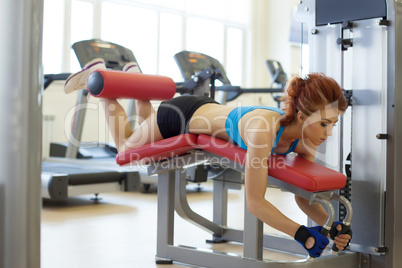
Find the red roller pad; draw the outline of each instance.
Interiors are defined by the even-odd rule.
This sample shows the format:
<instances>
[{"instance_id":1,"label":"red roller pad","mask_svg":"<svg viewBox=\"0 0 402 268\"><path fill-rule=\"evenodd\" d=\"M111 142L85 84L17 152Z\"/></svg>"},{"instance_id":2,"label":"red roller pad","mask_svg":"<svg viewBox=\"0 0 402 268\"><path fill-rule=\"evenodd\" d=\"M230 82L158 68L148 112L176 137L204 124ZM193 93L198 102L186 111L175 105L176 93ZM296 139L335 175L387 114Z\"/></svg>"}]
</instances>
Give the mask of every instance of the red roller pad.
<instances>
[{"instance_id":1,"label":"red roller pad","mask_svg":"<svg viewBox=\"0 0 402 268\"><path fill-rule=\"evenodd\" d=\"M96 70L103 76L103 90L95 97L110 98L114 98L112 99L120 98L144 100L167 100L172 98L176 92L176 84L171 78L163 76L138 73L133 73L111 70Z\"/></svg>"}]
</instances>

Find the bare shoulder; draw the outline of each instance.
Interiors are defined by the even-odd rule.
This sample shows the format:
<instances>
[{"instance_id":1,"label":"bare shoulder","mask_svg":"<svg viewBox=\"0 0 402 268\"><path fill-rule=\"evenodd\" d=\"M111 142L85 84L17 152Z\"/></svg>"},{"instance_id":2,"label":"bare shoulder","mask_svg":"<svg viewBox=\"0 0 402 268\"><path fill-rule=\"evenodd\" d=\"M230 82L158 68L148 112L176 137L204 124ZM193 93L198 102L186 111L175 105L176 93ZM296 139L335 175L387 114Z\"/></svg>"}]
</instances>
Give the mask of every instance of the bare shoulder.
<instances>
[{"instance_id":1,"label":"bare shoulder","mask_svg":"<svg viewBox=\"0 0 402 268\"><path fill-rule=\"evenodd\" d=\"M240 119L239 126L240 134L243 140L248 148L259 149L263 148L270 151L273 145L273 141L276 135L279 125L280 114L279 113L268 110L257 109L253 111L248 113Z\"/></svg>"},{"instance_id":2,"label":"bare shoulder","mask_svg":"<svg viewBox=\"0 0 402 268\"><path fill-rule=\"evenodd\" d=\"M280 126L280 123L279 125L281 115L277 112L269 110L261 109L256 109L246 114L241 118L240 122L243 128L247 129L248 128L257 128L263 130L265 130L276 133Z\"/></svg>"}]
</instances>

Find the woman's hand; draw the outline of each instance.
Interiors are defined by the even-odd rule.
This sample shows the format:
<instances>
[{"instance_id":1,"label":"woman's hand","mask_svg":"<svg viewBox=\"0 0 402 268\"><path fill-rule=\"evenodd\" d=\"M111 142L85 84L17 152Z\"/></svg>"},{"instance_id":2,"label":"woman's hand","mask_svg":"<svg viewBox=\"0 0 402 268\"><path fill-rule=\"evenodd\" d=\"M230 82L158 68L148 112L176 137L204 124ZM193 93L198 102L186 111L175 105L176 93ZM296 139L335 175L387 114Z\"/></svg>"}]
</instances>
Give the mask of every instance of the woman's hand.
<instances>
[{"instance_id":1,"label":"woman's hand","mask_svg":"<svg viewBox=\"0 0 402 268\"><path fill-rule=\"evenodd\" d=\"M333 223L331 227L330 233L329 233L331 238L334 242L337 248L342 251L343 250L348 246L352 237L352 232L349 226L345 226L343 223L338 221L338 222ZM340 233L344 227L347 230L343 232L345 233Z\"/></svg>"},{"instance_id":2,"label":"woman's hand","mask_svg":"<svg viewBox=\"0 0 402 268\"><path fill-rule=\"evenodd\" d=\"M326 247L328 245L329 241L327 238L314 228L309 228L302 225L303 226L300 226L296 233L294 237L294 239L302 245L308 252L311 257L315 258L320 257L323 251Z\"/></svg>"},{"instance_id":3,"label":"woman's hand","mask_svg":"<svg viewBox=\"0 0 402 268\"><path fill-rule=\"evenodd\" d=\"M310 249L313 247L314 247L315 243L315 241L314 236L313 238L312 236L308 238L305 243L305 248Z\"/></svg>"},{"instance_id":4,"label":"woman's hand","mask_svg":"<svg viewBox=\"0 0 402 268\"><path fill-rule=\"evenodd\" d=\"M352 237L352 232L350 228L351 227L345 226L342 222L338 221L332 224L330 231L328 235L334 242L336 248L341 251L346 249ZM315 227L311 227L319 232L321 232L321 231L323 227L321 226L313 226ZM344 233L342 233L342 228L345 228ZM332 249L334 250L334 246Z\"/></svg>"}]
</instances>

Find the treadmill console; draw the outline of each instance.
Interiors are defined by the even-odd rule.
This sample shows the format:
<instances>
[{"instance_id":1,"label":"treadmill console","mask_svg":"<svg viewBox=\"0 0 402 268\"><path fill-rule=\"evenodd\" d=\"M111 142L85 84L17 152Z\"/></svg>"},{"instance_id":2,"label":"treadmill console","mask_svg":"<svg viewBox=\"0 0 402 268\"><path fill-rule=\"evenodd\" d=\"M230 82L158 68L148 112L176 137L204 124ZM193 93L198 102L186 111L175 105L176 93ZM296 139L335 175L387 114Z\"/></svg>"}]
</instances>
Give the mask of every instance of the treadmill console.
<instances>
[{"instance_id":1,"label":"treadmill console","mask_svg":"<svg viewBox=\"0 0 402 268\"><path fill-rule=\"evenodd\" d=\"M180 70L184 80L188 80L192 78L192 77L196 72L200 72L207 68L211 68L213 70L219 69L221 76L218 80L220 80L223 84L227 85L231 84L225 72L223 67L219 61L212 57L201 53L188 51L182 51L174 55L174 58Z\"/></svg>"},{"instance_id":2,"label":"treadmill console","mask_svg":"<svg viewBox=\"0 0 402 268\"><path fill-rule=\"evenodd\" d=\"M287 81L287 76L283 69L281 64L279 61L273 60L266 60L266 63L269 71L272 77L273 83L273 84L277 84L281 86L283 88L285 88Z\"/></svg>"},{"instance_id":3,"label":"treadmill console","mask_svg":"<svg viewBox=\"0 0 402 268\"><path fill-rule=\"evenodd\" d=\"M72 47L82 68L90 61L96 58L101 58L105 60L106 66L107 68L117 70L121 70L126 63L131 62L137 62L135 57L132 51L120 45L98 39L94 39L90 40L86 40L77 42L72 45Z\"/></svg>"}]
</instances>

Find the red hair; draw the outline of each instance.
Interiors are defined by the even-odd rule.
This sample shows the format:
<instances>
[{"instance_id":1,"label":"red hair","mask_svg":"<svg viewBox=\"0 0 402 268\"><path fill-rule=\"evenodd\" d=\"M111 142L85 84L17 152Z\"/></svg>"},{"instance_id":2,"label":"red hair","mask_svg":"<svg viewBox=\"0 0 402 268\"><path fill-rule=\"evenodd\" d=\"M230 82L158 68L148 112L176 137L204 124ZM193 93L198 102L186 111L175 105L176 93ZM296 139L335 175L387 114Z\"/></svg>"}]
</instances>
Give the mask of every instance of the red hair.
<instances>
[{"instance_id":1,"label":"red hair","mask_svg":"<svg viewBox=\"0 0 402 268\"><path fill-rule=\"evenodd\" d=\"M281 126L288 126L294 119L298 111L299 111L308 116L309 116L324 106L331 104L337 104L339 111L344 112L347 107L347 103L341 88L335 80L320 73L311 73L304 78L296 77L291 80L283 98L285 114L281 117Z\"/></svg>"}]
</instances>

